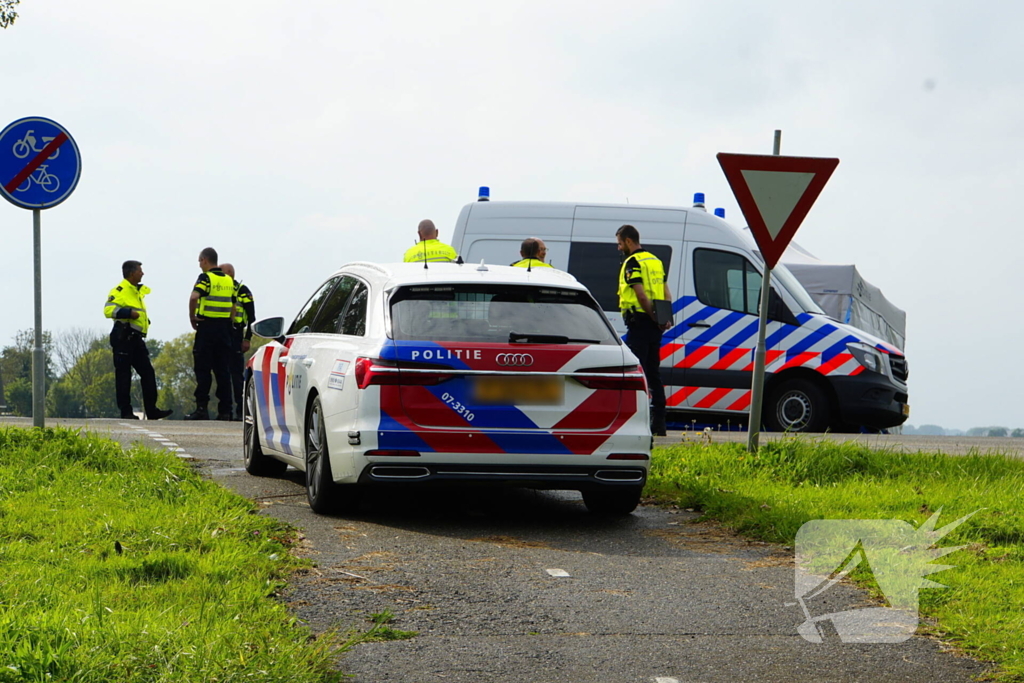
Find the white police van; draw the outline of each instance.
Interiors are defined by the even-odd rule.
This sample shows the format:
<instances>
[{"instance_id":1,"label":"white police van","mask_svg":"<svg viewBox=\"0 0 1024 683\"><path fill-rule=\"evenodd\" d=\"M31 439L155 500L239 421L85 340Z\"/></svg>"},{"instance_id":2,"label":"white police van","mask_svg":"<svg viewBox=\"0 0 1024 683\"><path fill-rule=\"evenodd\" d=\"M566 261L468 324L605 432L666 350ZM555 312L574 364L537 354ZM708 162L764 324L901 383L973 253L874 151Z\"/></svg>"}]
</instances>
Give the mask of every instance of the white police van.
<instances>
[{"instance_id":1,"label":"white police van","mask_svg":"<svg viewBox=\"0 0 1024 683\"><path fill-rule=\"evenodd\" d=\"M550 265L567 271L587 286L622 336L626 329L618 313L617 281L621 260L614 233L624 223L637 227L643 247L663 260L674 301L675 325L663 336L661 377L665 386L670 417L733 425L747 423L756 342L763 259L751 237L703 209L629 205L504 201L479 201L465 205L457 220L452 245L467 262L508 263L518 259L521 240L533 236L545 240ZM903 351L872 335L828 317L782 264L772 270L763 423L771 430L804 432L875 430L901 425L909 415L906 359Z\"/></svg>"}]
</instances>

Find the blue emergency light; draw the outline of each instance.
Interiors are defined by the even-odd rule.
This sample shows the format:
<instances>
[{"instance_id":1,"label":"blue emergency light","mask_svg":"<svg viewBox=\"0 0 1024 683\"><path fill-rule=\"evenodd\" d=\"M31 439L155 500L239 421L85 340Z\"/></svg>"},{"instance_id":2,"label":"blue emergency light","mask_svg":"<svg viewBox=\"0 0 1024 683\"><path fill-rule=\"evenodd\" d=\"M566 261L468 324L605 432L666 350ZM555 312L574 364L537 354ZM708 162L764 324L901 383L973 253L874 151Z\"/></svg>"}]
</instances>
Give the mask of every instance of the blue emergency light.
<instances>
[{"instance_id":1,"label":"blue emergency light","mask_svg":"<svg viewBox=\"0 0 1024 683\"><path fill-rule=\"evenodd\" d=\"M705 208L705 194L702 192L694 193L693 206L696 208Z\"/></svg>"},{"instance_id":2,"label":"blue emergency light","mask_svg":"<svg viewBox=\"0 0 1024 683\"><path fill-rule=\"evenodd\" d=\"M489 201L490 197L490 188L486 186L480 186L478 194L478 201Z\"/></svg>"},{"instance_id":3,"label":"blue emergency light","mask_svg":"<svg viewBox=\"0 0 1024 683\"><path fill-rule=\"evenodd\" d=\"M720 207L714 209L714 215L720 218L724 219L725 217L725 209Z\"/></svg>"}]
</instances>

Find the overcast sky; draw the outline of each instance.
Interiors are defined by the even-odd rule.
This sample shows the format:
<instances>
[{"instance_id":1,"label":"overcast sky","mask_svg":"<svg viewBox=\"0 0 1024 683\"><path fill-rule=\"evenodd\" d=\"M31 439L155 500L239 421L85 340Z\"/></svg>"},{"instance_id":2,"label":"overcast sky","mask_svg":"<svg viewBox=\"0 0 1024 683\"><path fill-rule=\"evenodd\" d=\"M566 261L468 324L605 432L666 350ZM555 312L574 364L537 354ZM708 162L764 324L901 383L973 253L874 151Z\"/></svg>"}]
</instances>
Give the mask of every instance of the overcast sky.
<instances>
[{"instance_id":1,"label":"overcast sky","mask_svg":"<svg viewBox=\"0 0 1024 683\"><path fill-rule=\"evenodd\" d=\"M482 184L491 186L493 199L613 202L687 206L699 190L736 225L745 224L715 158L716 152L771 153L773 130L783 130L782 154L839 157L841 162L795 239L826 262L851 262L906 313L912 425L1024 427L1020 256L1024 243L1012 197L1021 195L1024 148L1023 4L1016 2L733 2L378 2L222 0L188 4L109 0L23 0L16 25L0 33L5 71L0 126L32 114L52 118L70 130L84 158L81 182L68 201L42 213L45 328L56 332L76 326L108 331L101 307L126 258L143 261L154 338L170 339L189 330L186 304L201 247L214 246L255 293L258 315L291 317L323 278L348 260L394 261L414 242L416 223L429 216L449 239L458 213ZM33 325L31 212L0 201L0 346Z\"/></svg>"}]
</instances>

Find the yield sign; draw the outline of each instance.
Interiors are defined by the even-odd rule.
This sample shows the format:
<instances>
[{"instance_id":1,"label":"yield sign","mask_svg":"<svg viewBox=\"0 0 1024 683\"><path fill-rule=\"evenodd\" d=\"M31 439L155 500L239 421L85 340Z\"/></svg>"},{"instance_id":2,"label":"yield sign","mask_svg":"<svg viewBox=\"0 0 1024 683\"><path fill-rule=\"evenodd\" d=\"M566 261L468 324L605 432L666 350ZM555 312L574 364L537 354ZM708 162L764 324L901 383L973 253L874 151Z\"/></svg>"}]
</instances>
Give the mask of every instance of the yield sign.
<instances>
[{"instance_id":1,"label":"yield sign","mask_svg":"<svg viewBox=\"0 0 1024 683\"><path fill-rule=\"evenodd\" d=\"M773 269L838 164L840 159L718 153L717 158L734 193L735 197L768 266Z\"/></svg>"}]
</instances>

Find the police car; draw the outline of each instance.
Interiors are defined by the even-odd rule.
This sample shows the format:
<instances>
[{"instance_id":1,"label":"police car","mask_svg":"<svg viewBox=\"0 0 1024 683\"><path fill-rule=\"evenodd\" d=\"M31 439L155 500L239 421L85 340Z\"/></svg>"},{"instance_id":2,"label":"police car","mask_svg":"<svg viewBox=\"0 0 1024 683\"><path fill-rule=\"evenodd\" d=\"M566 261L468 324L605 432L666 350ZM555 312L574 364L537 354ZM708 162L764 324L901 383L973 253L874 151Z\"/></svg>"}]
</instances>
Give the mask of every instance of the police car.
<instances>
[{"instance_id":1,"label":"police car","mask_svg":"<svg viewBox=\"0 0 1024 683\"><path fill-rule=\"evenodd\" d=\"M263 320L253 325L255 334L274 340L257 350L247 365L244 404L244 463L250 475L279 475L290 465L305 472L308 503L318 513L354 511L368 488L387 485L490 484L580 491L590 512L626 515L635 509L647 477L652 441L645 379L635 357L622 342L590 293L572 275L549 268L526 269L483 264L415 263L381 265L361 262L344 265L316 290L288 327L283 317Z\"/></svg>"}]
</instances>

